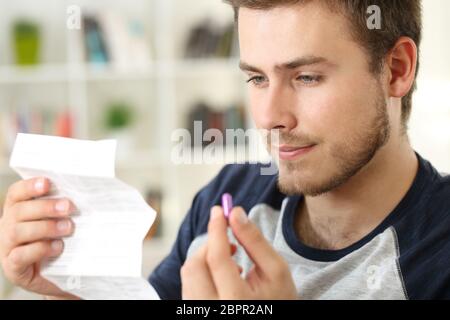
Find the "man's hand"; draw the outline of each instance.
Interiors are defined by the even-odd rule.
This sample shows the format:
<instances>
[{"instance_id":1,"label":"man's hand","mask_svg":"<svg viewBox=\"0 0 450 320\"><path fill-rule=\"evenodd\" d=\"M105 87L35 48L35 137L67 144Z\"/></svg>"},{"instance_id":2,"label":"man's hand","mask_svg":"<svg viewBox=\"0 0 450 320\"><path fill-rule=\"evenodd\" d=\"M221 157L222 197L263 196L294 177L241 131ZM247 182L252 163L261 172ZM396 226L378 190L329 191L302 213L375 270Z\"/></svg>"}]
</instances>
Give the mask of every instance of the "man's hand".
<instances>
[{"instance_id":1,"label":"man's hand","mask_svg":"<svg viewBox=\"0 0 450 320\"><path fill-rule=\"evenodd\" d=\"M227 223L221 207L217 206L212 208L208 229L208 239L207 244L200 248L197 253L186 261L181 270L182 288L183 299L297 299L297 293L288 265L266 240L255 225L249 221L246 214L242 208L237 207L232 210L229 222L232 230L239 243L243 247L254 264L253 268L249 271L245 279L240 276L241 269L232 258L236 248L229 243L227 235Z\"/></svg>"},{"instance_id":2,"label":"man's hand","mask_svg":"<svg viewBox=\"0 0 450 320\"><path fill-rule=\"evenodd\" d=\"M63 250L62 237L69 236L73 231L74 227L73 223L69 218L70 213L74 211L74 207L68 199L33 199L49 193L50 183L45 177L19 181L11 186L7 194L3 214L0 220L0 260L5 276L13 283L27 290L41 294L63 298L75 298L61 290L40 275L40 263L42 259L59 256Z\"/></svg>"}]
</instances>

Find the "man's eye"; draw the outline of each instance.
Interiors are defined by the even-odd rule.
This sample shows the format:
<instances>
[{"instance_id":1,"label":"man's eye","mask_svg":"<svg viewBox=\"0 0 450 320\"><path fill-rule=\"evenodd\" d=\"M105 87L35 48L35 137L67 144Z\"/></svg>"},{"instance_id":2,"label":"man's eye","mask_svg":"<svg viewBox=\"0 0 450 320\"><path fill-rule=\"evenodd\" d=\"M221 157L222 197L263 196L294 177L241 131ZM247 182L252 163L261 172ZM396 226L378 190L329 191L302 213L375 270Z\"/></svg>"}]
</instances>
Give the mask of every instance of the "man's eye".
<instances>
[{"instance_id":1,"label":"man's eye","mask_svg":"<svg viewBox=\"0 0 450 320\"><path fill-rule=\"evenodd\" d=\"M321 76L306 75L302 75L297 78L297 80L301 81L305 84L309 85L314 84L320 81L321 80Z\"/></svg>"},{"instance_id":2,"label":"man's eye","mask_svg":"<svg viewBox=\"0 0 450 320\"><path fill-rule=\"evenodd\" d=\"M263 83L265 80L266 79L262 76L254 76L247 80L247 83L251 83L255 85L259 85Z\"/></svg>"}]
</instances>

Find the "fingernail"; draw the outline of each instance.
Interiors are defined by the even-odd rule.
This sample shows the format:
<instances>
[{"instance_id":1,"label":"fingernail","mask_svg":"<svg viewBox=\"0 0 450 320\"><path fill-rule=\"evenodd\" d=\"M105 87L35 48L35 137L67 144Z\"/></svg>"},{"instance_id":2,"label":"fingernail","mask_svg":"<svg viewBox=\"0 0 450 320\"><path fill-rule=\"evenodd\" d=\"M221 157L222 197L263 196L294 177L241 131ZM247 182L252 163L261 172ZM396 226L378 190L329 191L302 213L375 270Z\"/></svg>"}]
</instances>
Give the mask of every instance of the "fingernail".
<instances>
[{"instance_id":1,"label":"fingernail","mask_svg":"<svg viewBox=\"0 0 450 320\"><path fill-rule=\"evenodd\" d=\"M217 207L213 207L211 210L210 215L210 219L217 219L221 214L221 210Z\"/></svg>"},{"instance_id":2,"label":"fingernail","mask_svg":"<svg viewBox=\"0 0 450 320\"><path fill-rule=\"evenodd\" d=\"M246 224L248 222L248 218L246 213L243 210L239 209L237 210L235 210L234 212L235 216L236 214L237 222L241 224Z\"/></svg>"},{"instance_id":3,"label":"fingernail","mask_svg":"<svg viewBox=\"0 0 450 320\"><path fill-rule=\"evenodd\" d=\"M44 190L44 179L39 179L35 182L34 186L36 191L41 192Z\"/></svg>"},{"instance_id":4,"label":"fingernail","mask_svg":"<svg viewBox=\"0 0 450 320\"><path fill-rule=\"evenodd\" d=\"M68 201L64 200L61 200L56 202L55 207L56 211L62 212L66 212L68 209L68 205L69 207Z\"/></svg>"},{"instance_id":5,"label":"fingernail","mask_svg":"<svg viewBox=\"0 0 450 320\"><path fill-rule=\"evenodd\" d=\"M67 220L61 220L63 221L58 221L56 225L57 229L60 231L67 231L70 227L70 222Z\"/></svg>"},{"instance_id":6,"label":"fingernail","mask_svg":"<svg viewBox=\"0 0 450 320\"><path fill-rule=\"evenodd\" d=\"M62 249L63 244L61 240L55 240L51 242L51 247L54 252L60 252Z\"/></svg>"}]
</instances>

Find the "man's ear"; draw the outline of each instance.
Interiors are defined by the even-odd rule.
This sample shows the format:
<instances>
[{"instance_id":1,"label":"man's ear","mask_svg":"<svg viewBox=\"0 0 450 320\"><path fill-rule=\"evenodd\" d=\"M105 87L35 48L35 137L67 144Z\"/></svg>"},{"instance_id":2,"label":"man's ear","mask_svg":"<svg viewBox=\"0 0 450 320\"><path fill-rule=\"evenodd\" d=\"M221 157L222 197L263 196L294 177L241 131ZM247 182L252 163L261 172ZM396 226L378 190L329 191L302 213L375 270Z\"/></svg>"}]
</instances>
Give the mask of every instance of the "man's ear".
<instances>
[{"instance_id":1,"label":"man's ear","mask_svg":"<svg viewBox=\"0 0 450 320\"><path fill-rule=\"evenodd\" d=\"M408 37L401 37L387 56L387 66L389 70L390 79L389 86L389 95L392 97L401 98L407 95L411 89L414 82L417 65L418 50L414 41Z\"/></svg>"}]
</instances>

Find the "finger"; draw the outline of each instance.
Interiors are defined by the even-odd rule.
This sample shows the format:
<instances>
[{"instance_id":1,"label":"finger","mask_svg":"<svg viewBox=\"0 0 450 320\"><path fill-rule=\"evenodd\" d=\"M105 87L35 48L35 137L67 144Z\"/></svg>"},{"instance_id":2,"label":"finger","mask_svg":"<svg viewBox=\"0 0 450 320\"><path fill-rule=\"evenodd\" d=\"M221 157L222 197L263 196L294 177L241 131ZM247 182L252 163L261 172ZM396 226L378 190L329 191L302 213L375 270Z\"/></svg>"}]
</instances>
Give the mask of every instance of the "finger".
<instances>
[{"instance_id":1,"label":"finger","mask_svg":"<svg viewBox=\"0 0 450 320\"><path fill-rule=\"evenodd\" d=\"M234 255L237 251L237 246L234 244L230 244L230 246L231 256L235 256ZM237 265L235 266L238 268L239 274L242 274L243 268L241 266Z\"/></svg>"},{"instance_id":2,"label":"finger","mask_svg":"<svg viewBox=\"0 0 450 320\"><path fill-rule=\"evenodd\" d=\"M13 238L14 247L15 246L27 243L41 240L61 238L61 237L68 236L73 233L74 227L73 222L69 219L62 219L60 220L46 220L27 222L18 223L15 227Z\"/></svg>"},{"instance_id":3,"label":"finger","mask_svg":"<svg viewBox=\"0 0 450 320\"><path fill-rule=\"evenodd\" d=\"M207 248L204 244L195 255L187 260L181 269L180 273L182 282L182 298L186 300L209 299L216 299L218 297L216 288L206 262L206 254Z\"/></svg>"},{"instance_id":4,"label":"finger","mask_svg":"<svg viewBox=\"0 0 450 320\"><path fill-rule=\"evenodd\" d=\"M13 216L15 216L16 221L31 221L44 219L49 218L60 218L68 216L75 208L73 204L67 199L41 199L39 200L32 200L24 201L17 203L13 206L11 210Z\"/></svg>"},{"instance_id":5,"label":"finger","mask_svg":"<svg viewBox=\"0 0 450 320\"><path fill-rule=\"evenodd\" d=\"M9 188L5 202L6 206L10 206L18 202L32 199L32 198L41 196L45 194L49 191L50 187L50 183L48 179L44 178L33 178L26 180L22 180L15 183Z\"/></svg>"},{"instance_id":6,"label":"finger","mask_svg":"<svg viewBox=\"0 0 450 320\"><path fill-rule=\"evenodd\" d=\"M246 280L248 284L249 284L253 291L258 291L258 288L260 288L261 281L261 277L258 273L257 269L254 264L247 273L245 277Z\"/></svg>"},{"instance_id":7,"label":"finger","mask_svg":"<svg viewBox=\"0 0 450 320\"><path fill-rule=\"evenodd\" d=\"M234 255L237 251L237 247L234 243L230 244L230 245L231 256L235 256ZM238 267L239 274L242 274L243 270L243 269L240 265L236 265L237 269Z\"/></svg>"},{"instance_id":8,"label":"finger","mask_svg":"<svg viewBox=\"0 0 450 320\"><path fill-rule=\"evenodd\" d=\"M230 225L236 238L254 263L258 270L262 270L264 275L270 275L278 270L280 266L285 264L284 260L281 257L264 237L255 224L248 220L248 218L244 210L240 207L236 207L231 211L230 221Z\"/></svg>"},{"instance_id":9,"label":"finger","mask_svg":"<svg viewBox=\"0 0 450 320\"><path fill-rule=\"evenodd\" d=\"M230 249L230 245L227 234L227 222L223 214L223 211L221 207L216 206L211 209L211 217L208 226L208 237L207 262L213 279L220 297L227 297L234 296L242 290L243 281L240 276L237 266L231 256Z\"/></svg>"},{"instance_id":10,"label":"finger","mask_svg":"<svg viewBox=\"0 0 450 320\"><path fill-rule=\"evenodd\" d=\"M13 274L15 278L19 278L30 266L40 261L45 258L55 257L61 254L63 250L63 242L60 240L54 240L52 241L41 241L32 243L22 246L17 247L12 250L8 256L6 260L6 267L9 273Z\"/></svg>"}]
</instances>

